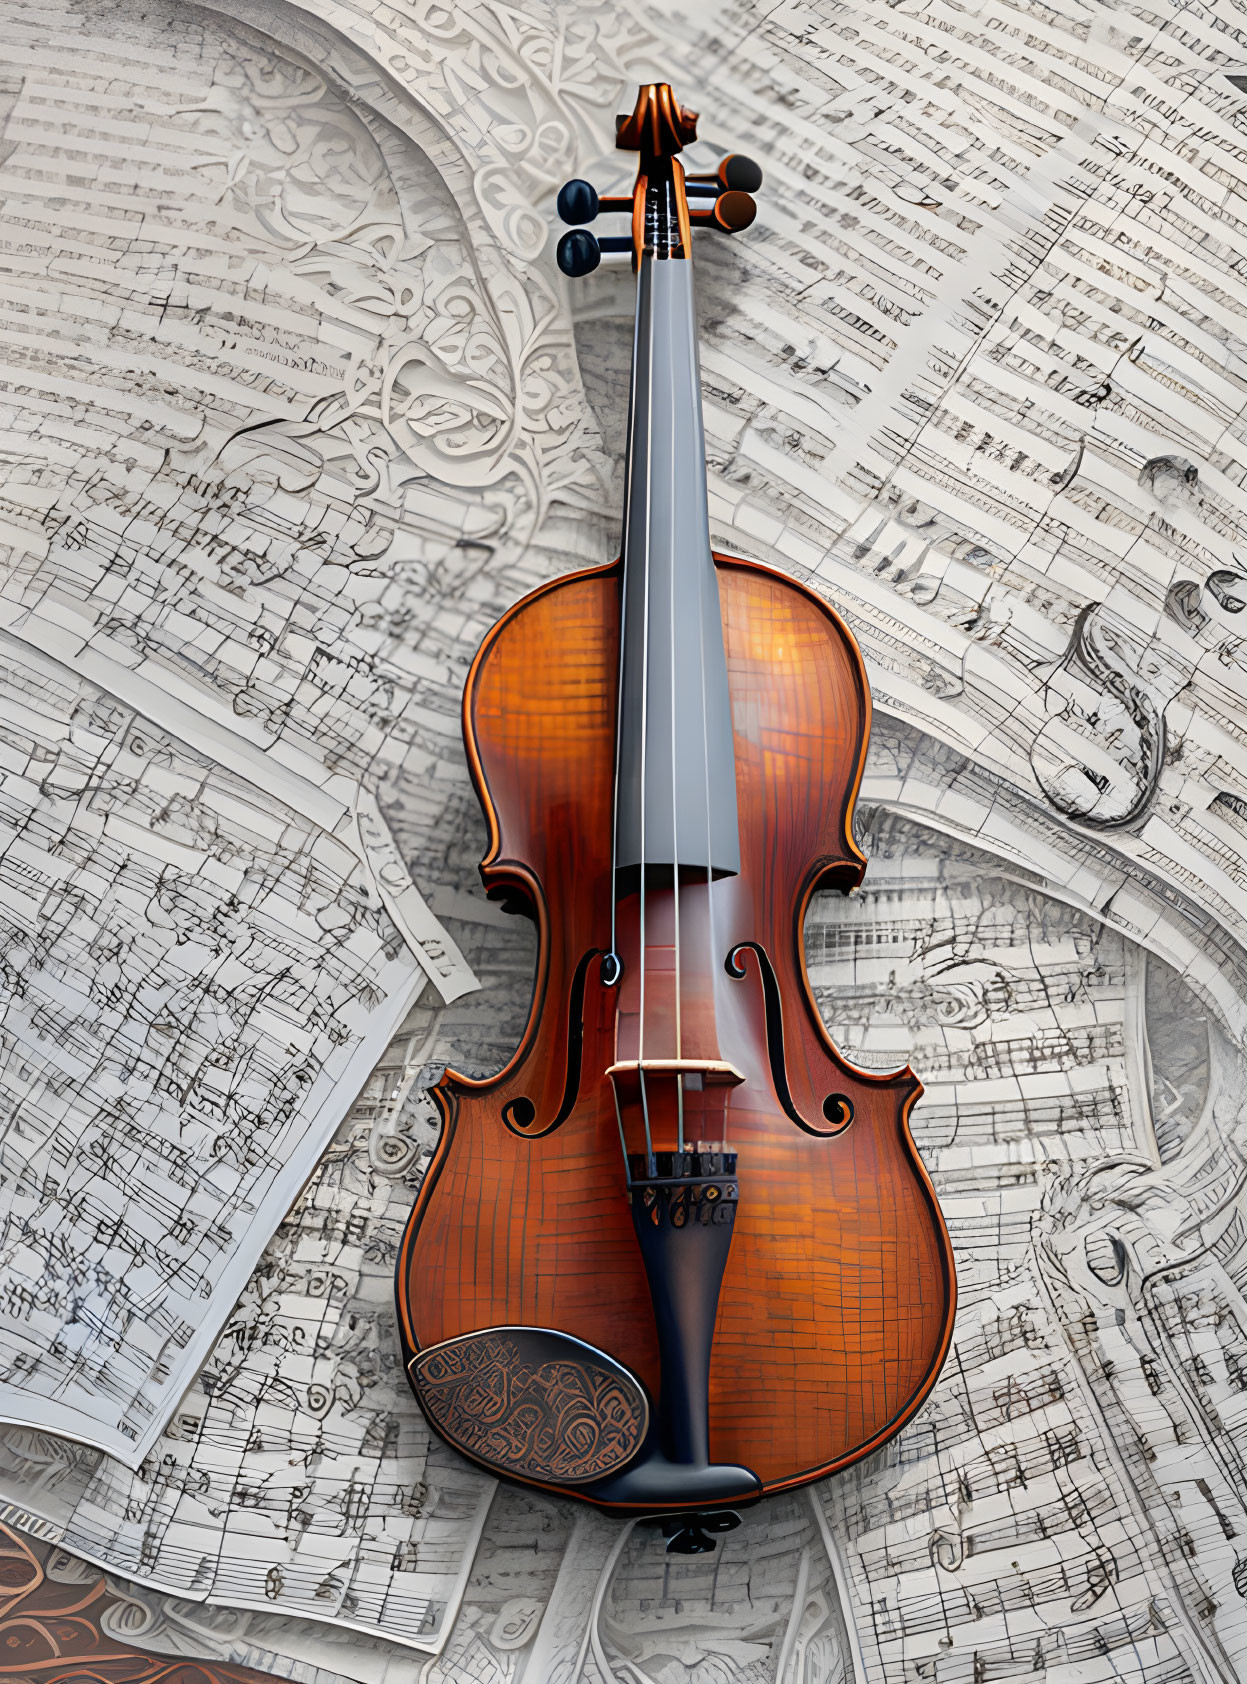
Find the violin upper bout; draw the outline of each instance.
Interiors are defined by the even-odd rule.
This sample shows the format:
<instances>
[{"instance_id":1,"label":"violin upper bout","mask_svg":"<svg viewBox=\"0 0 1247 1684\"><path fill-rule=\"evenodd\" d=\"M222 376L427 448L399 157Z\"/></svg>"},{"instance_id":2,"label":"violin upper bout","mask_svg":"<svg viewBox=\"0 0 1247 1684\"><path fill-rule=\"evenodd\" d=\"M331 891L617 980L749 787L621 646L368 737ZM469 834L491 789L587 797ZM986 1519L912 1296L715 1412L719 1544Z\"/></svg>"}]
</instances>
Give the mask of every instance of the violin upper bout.
<instances>
[{"instance_id":1,"label":"violin upper bout","mask_svg":"<svg viewBox=\"0 0 1247 1684\"><path fill-rule=\"evenodd\" d=\"M784 814L782 832L772 825L767 844L783 847L786 875L804 901L819 885L847 891L861 883L868 862L852 837L852 815L865 764L871 714L869 682L854 635L830 603L807 586L771 568L716 552L735 739L738 804L744 818L765 825L777 814Z\"/></svg>"}]
</instances>

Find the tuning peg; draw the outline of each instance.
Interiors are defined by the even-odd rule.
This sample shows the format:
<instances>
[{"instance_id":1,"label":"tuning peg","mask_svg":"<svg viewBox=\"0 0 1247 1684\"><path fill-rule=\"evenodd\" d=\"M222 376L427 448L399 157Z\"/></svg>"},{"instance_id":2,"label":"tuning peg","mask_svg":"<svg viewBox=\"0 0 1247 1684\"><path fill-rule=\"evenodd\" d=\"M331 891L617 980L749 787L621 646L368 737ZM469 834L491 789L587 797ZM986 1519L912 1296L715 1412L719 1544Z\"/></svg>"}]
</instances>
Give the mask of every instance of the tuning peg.
<instances>
[{"instance_id":1,"label":"tuning peg","mask_svg":"<svg viewBox=\"0 0 1247 1684\"><path fill-rule=\"evenodd\" d=\"M601 213L631 213L633 206L633 194L600 196L591 184L581 179L573 179L564 184L559 193L556 202L557 213L563 222L576 226L591 222Z\"/></svg>"},{"instance_id":2,"label":"tuning peg","mask_svg":"<svg viewBox=\"0 0 1247 1684\"><path fill-rule=\"evenodd\" d=\"M718 177L726 189L751 194L759 190L763 181L763 171L755 161L742 154L729 154L719 163Z\"/></svg>"},{"instance_id":3,"label":"tuning peg","mask_svg":"<svg viewBox=\"0 0 1247 1684\"><path fill-rule=\"evenodd\" d=\"M754 160L739 154L729 154L722 159L715 173L688 176L685 189L693 196L705 197L731 191L754 193L762 186L763 172Z\"/></svg>"},{"instance_id":4,"label":"tuning peg","mask_svg":"<svg viewBox=\"0 0 1247 1684\"><path fill-rule=\"evenodd\" d=\"M709 213L709 222L721 231L729 233L737 232L749 227L756 218L757 210L756 202L748 192L730 189L720 194Z\"/></svg>"},{"instance_id":5,"label":"tuning peg","mask_svg":"<svg viewBox=\"0 0 1247 1684\"><path fill-rule=\"evenodd\" d=\"M735 190L726 190L719 193L713 204L703 209L691 211L690 222L694 228L707 228L730 234L741 231L752 224L757 214L756 201L747 193Z\"/></svg>"},{"instance_id":6,"label":"tuning peg","mask_svg":"<svg viewBox=\"0 0 1247 1684\"><path fill-rule=\"evenodd\" d=\"M599 266L601 259L601 247L594 235L583 229L577 229L564 235L557 245L556 258L559 269L567 276L577 278L589 274ZM585 184L572 183L573 186Z\"/></svg>"},{"instance_id":7,"label":"tuning peg","mask_svg":"<svg viewBox=\"0 0 1247 1684\"><path fill-rule=\"evenodd\" d=\"M569 180L561 189L556 200L557 213L563 222L574 226L589 223L599 214L600 202L598 192L589 182L579 179Z\"/></svg>"},{"instance_id":8,"label":"tuning peg","mask_svg":"<svg viewBox=\"0 0 1247 1684\"><path fill-rule=\"evenodd\" d=\"M583 229L576 229L562 236L556 251L556 260L561 271L570 277L577 278L593 272L599 265L603 254L632 252L633 242L630 236L608 236L599 238Z\"/></svg>"}]
</instances>

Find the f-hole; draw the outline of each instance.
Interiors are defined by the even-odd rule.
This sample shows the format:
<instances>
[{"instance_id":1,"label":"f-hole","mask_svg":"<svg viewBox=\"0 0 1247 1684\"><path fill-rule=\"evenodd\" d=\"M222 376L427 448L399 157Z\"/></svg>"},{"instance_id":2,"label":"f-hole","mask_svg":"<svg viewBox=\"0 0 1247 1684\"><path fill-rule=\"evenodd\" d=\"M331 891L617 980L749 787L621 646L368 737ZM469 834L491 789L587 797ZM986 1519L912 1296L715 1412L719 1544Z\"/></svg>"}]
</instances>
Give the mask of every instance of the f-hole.
<instances>
[{"instance_id":1,"label":"f-hole","mask_svg":"<svg viewBox=\"0 0 1247 1684\"><path fill-rule=\"evenodd\" d=\"M536 1106L528 1096L520 1095L507 1102L501 1112L504 1123L515 1134L529 1140L543 1138L560 1126L570 1114L579 1096L583 1049L583 1021L584 999L589 969L594 959L604 957L602 980L605 987L617 983L623 969L616 955L604 955L601 949L590 949L581 958L574 973L569 997L565 1086L561 1104L555 1117L544 1127L533 1127L537 1120Z\"/></svg>"},{"instance_id":2,"label":"f-hole","mask_svg":"<svg viewBox=\"0 0 1247 1684\"><path fill-rule=\"evenodd\" d=\"M759 942L743 942L734 947L725 959L725 969L730 977L740 981L747 973L741 955L746 951L754 953L762 986L768 1051L773 1084L782 1108L789 1119L805 1132L820 1138L831 1138L843 1132L853 1120L853 1105L847 1095L836 1093L828 1095L823 1104L823 1114L829 1126L817 1127L808 1122L795 1107L787 1081L780 989L769 956Z\"/></svg>"}]
</instances>

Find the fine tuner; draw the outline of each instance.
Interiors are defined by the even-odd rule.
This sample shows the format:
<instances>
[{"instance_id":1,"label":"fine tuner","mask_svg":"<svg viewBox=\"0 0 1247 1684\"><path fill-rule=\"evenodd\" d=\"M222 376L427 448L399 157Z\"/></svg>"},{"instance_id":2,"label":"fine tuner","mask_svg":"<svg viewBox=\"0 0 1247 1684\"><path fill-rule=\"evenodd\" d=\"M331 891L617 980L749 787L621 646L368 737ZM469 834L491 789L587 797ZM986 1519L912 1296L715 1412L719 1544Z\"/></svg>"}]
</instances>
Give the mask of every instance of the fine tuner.
<instances>
[{"instance_id":1,"label":"fine tuner","mask_svg":"<svg viewBox=\"0 0 1247 1684\"><path fill-rule=\"evenodd\" d=\"M686 175L674 156L655 157L649 170L641 170L633 193L600 196L590 182L573 178L561 188L556 203L558 216L573 229L562 237L557 248L557 263L562 272L572 278L586 276L599 266L603 253L632 253L635 265L644 246L654 244L655 216L646 217L646 199L656 185L665 189L682 236L700 227L728 234L746 230L755 220L757 208L753 195L762 186L763 172L755 161L739 153L725 156L714 173ZM596 236L583 227L602 214L627 214L633 218L633 231L626 235ZM695 134L696 114L679 108L669 124L668 140L686 144ZM631 133L636 114L617 118L617 145L622 149L643 150L646 135ZM664 255L687 256L687 251L675 250Z\"/></svg>"}]
</instances>

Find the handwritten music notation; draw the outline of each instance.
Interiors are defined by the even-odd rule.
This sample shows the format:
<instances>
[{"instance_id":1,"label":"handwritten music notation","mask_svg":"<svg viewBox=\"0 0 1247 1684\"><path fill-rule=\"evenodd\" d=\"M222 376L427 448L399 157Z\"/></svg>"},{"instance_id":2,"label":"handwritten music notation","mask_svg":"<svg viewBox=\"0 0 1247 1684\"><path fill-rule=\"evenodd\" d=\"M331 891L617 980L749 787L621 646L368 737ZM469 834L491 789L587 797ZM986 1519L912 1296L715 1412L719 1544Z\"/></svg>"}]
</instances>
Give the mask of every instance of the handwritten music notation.
<instances>
[{"instance_id":1,"label":"handwritten music notation","mask_svg":"<svg viewBox=\"0 0 1247 1684\"><path fill-rule=\"evenodd\" d=\"M68 671L0 635L0 990L0 1077L5 1121L0 1150L0 1418L67 1434L135 1465L146 1456L226 1319L261 1249L424 980L381 905L369 895L357 857L289 809L226 774Z\"/></svg>"},{"instance_id":2,"label":"handwritten music notation","mask_svg":"<svg viewBox=\"0 0 1247 1684\"><path fill-rule=\"evenodd\" d=\"M369 1077L304 1192L281 1223L188 1390L137 1469L80 1445L60 1444L32 1429L0 1429L0 1487L12 1510L37 1517L63 1547L118 1574L181 1599L182 1625L194 1627L205 1604L231 1608L239 1643L249 1609L258 1633L276 1617L307 1622L318 1634L302 1646L308 1657L342 1650L381 1662L395 1644L408 1653L439 1649L450 1633L495 1484L439 1445L411 1409L392 1329L392 1274L414 1182L424 1172L434 1143L432 1109L416 1083L435 1047L441 1013L426 998L414 1006Z\"/></svg>"},{"instance_id":3,"label":"handwritten music notation","mask_svg":"<svg viewBox=\"0 0 1247 1684\"><path fill-rule=\"evenodd\" d=\"M130 1210L86 1189L38 1271L183 1269L193 1308L239 1300L192 1390L136 1469L32 1426L0 1438L0 1494L84 1555L132 1576L130 1615L170 1650L264 1665L303 1684L604 1684L680 1672L796 1684L948 1684L1028 1677L1229 1684L1247 1651L1247 1489L1238 1455L1247 1360L1242 1198L1247 798L1242 497L1241 22L1232 7L846 6L594 9L587 23L470 0L430 25L406 9L338 16L307 0L318 55L225 19L113 11L107 32L16 5L0 89L0 184L5 189L0 619L39 684L89 683L108 717L14 779L65 778L4 865L15 906L37 902L109 1013L129 999L89 927L100 892L141 901L180 966L207 929L235 963L260 901L227 908L223 887L261 787L295 827L246 877L247 890L316 905L339 871L365 928L392 926L444 1000L483 980L487 989L395 1040L308 1192L251 1275L221 1292L235 1216L182 1205L200 1144L226 1119L208 1188L264 1172L286 1147L243 1137L240 1090L208 1060L243 1056L252 1024L288 1010L310 1039L293 1063L258 1043L245 1068L294 1131L307 1096L291 1073L341 1068L335 1000L371 962L331 941L323 994L291 971L238 1030L209 988L187 1031L176 1135L110 1087L111 1126L82 1142L107 1184L146 1174L142 1264ZM381 1285L393 1219L432 1142L417 1090L425 1066L497 1069L524 1023L532 941L472 894L481 835L458 744L458 692L480 635L531 584L611 554L629 283L603 265L568 316L545 251L557 183L609 156L620 91L660 64L702 115L703 163L739 146L762 158L768 185L750 242L698 249L714 538L825 589L866 651L877 719L863 802L872 862L865 899L814 910L808 955L821 1002L846 1051L880 1068L910 1057L928 1085L914 1123L953 1223L964 1292L955 1356L928 1408L890 1451L825 1489L750 1512L710 1565L668 1563L650 1534L493 1488L431 1447L391 1371ZM60 991L17 1002L32 1111L64 1104L96 1032ZM163 725L172 760L149 778L113 747L110 708ZM24 1211L61 1196L78 1154L53 1139L37 1180L12 1171ZM143 1325L175 1392L186 1313L161 1303ZM114 1308L84 1297L75 1327L89 1350L115 1337ZM120 1417L127 1376L110 1347L95 1397ZM191 882L168 876L153 840L208 861ZM29 1327L28 1277L1 1311Z\"/></svg>"}]
</instances>

